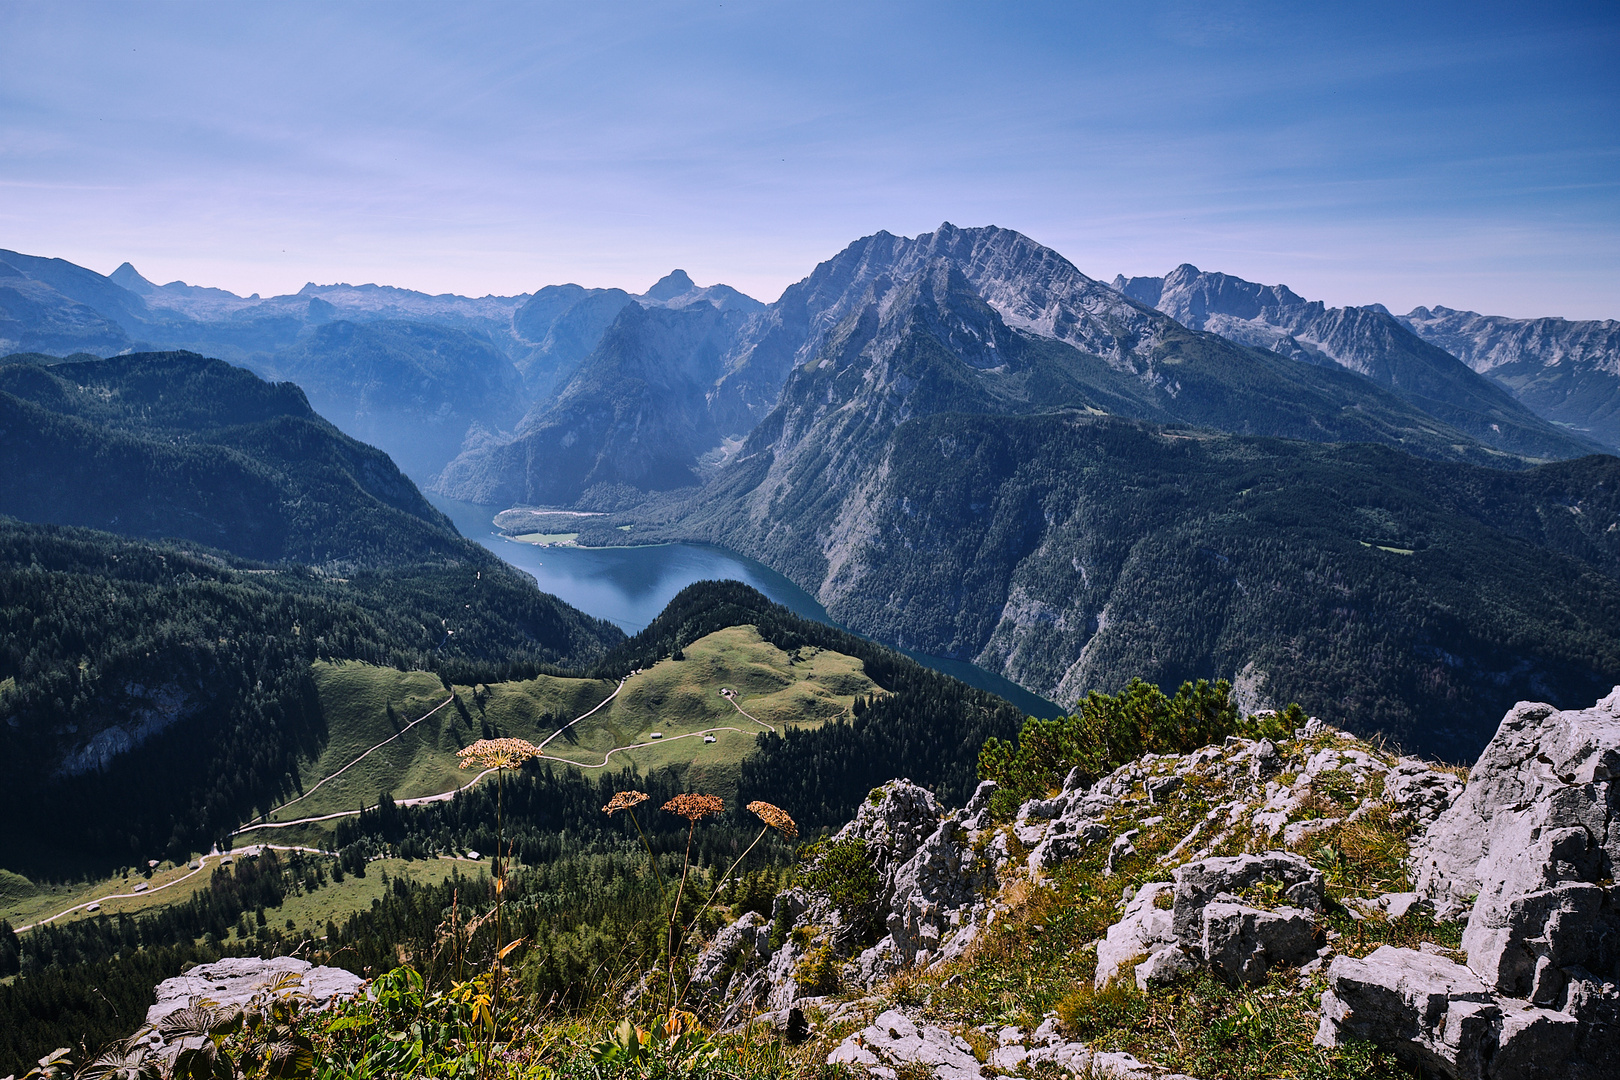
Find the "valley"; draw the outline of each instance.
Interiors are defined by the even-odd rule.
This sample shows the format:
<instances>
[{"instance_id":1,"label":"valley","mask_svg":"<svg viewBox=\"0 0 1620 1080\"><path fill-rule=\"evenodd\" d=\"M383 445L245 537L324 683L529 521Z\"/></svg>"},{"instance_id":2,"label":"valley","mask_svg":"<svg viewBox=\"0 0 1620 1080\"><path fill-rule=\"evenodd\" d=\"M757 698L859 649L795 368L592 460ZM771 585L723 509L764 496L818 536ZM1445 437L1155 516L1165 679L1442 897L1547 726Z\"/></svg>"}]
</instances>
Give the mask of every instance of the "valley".
<instances>
[{"instance_id":1,"label":"valley","mask_svg":"<svg viewBox=\"0 0 1620 1080\"><path fill-rule=\"evenodd\" d=\"M1470 761L1514 699L1587 703L1620 677L1620 460L1488 371L1521 363L1533 337L1435 312L1429 323L1307 301L1288 290L1183 266L1165 277L1098 281L1021 233L945 225L911 238L878 233L852 243L768 304L675 271L644 293L562 286L482 301L347 284L261 301L14 257L19 286L53 314L30 340L44 348L123 343L120 356L21 354L0 365L0 452L17 482L0 491L3 811L0 891L0 1052L15 1058L71 1025L110 1038L158 978L222 957L305 955L369 978L403 964L460 980L463 945L492 958L491 904L509 902L523 1000L577 1011L620 996L675 937L655 926L666 879L690 879L698 933L745 938L801 890L823 888L833 835L891 791L944 808L966 805L988 775L1039 801L1064 779L1161 745L1186 754L1223 731L1282 738L1311 715L1403 751ZM478 739L524 738L542 756L499 781L457 757ZM769 994L824 988L839 941L827 940ZM714 796L721 814L698 835L674 814L693 791ZM634 823L602 812L631 789L651 801ZM1466 363L1431 340L1443 332L1483 342ZM723 872L739 852L756 852L742 878ZM495 850L511 851L508 876L491 876ZM817 921L781 955L816 940Z\"/></svg>"}]
</instances>

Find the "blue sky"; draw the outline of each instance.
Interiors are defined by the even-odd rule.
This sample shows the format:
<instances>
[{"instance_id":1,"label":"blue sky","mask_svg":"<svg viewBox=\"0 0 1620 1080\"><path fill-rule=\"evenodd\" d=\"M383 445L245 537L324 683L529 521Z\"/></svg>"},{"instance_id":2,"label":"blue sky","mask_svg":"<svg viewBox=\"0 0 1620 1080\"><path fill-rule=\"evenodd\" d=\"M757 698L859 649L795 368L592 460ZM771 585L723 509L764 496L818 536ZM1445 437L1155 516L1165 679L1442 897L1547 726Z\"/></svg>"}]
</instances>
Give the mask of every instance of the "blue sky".
<instances>
[{"instance_id":1,"label":"blue sky","mask_svg":"<svg viewBox=\"0 0 1620 1080\"><path fill-rule=\"evenodd\" d=\"M0 5L0 247L62 257L107 273L127 258L149 277L273 294L313 281L374 281L436 291L517 293L564 281L642 289L674 265L768 299L854 238L881 229L913 235L945 221L1013 227L1059 250L1092 277L1162 273L1183 261L1275 284L1333 303L1440 304L1506 314L1620 318L1620 4L748 3Z\"/></svg>"}]
</instances>

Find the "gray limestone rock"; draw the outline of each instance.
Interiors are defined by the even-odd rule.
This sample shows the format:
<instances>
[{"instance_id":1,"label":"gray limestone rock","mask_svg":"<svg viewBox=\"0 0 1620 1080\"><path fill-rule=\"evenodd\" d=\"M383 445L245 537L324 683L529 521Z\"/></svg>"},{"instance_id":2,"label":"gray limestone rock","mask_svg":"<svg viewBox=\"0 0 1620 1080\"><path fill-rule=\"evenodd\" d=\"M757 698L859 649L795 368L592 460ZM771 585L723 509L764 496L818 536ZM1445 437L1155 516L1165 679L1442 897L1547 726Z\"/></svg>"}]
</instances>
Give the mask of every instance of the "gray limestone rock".
<instances>
[{"instance_id":1,"label":"gray limestone rock","mask_svg":"<svg viewBox=\"0 0 1620 1080\"><path fill-rule=\"evenodd\" d=\"M1182 786L1183 778L1178 775L1172 774L1165 776L1149 778L1144 785L1150 801L1155 804L1159 803Z\"/></svg>"},{"instance_id":2,"label":"gray limestone rock","mask_svg":"<svg viewBox=\"0 0 1620 1080\"><path fill-rule=\"evenodd\" d=\"M1216 902L1207 905L1203 912L1200 951L1205 961L1216 973L1233 982L1260 983L1272 966L1283 964L1300 965L1312 959L1317 951L1309 912L1289 907L1268 911L1233 902Z\"/></svg>"},{"instance_id":3,"label":"gray limestone rock","mask_svg":"<svg viewBox=\"0 0 1620 1080\"><path fill-rule=\"evenodd\" d=\"M197 966L182 975L165 980L156 987L156 1003L147 1009L146 1022L152 1025L178 1009L207 1002L222 1007L242 1007L286 977L295 976L298 980L289 990L307 998L313 1007L324 1007L341 998L354 997L365 981L343 969L313 966L307 961L286 957L264 958L224 958L211 964Z\"/></svg>"},{"instance_id":4,"label":"gray limestone rock","mask_svg":"<svg viewBox=\"0 0 1620 1080\"><path fill-rule=\"evenodd\" d=\"M689 997L693 1004L724 998L731 982L740 974L746 978L749 971L757 968L760 959L768 955L769 922L758 913L750 911L746 913L735 922L719 931L693 964Z\"/></svg>"},{"instance_id":5,"label":"gray limestone rock","mask_svg":"<svg viewBox=\"0 0 1620 1080\"><path fill-rule=\"evenodd\" d=\"M1176 938L1184 943L1202 940L1204 909L1221 894L1242 895L1243 891L1265 883L1272 884L1294 906L1314 911L1321 910L1324 902L1323 875L1300 856L1283 851L1209 858L1185 864L1174 871L1175 893L1173 927Z\"/></svg>"},{"instance_id":6,"label":"gray limestone rock","mask_svg":"<svg viewBox=\"0 0 1620 1080\"><path fill-rule=\"evenodd\" d=\"M1184 975L1197 969L1199 963L1174 943L1160 948L1134 967L1135 981L1138 989L1145 991L1151 987L1170 983Z\"/></svg>"},{"instance_id":7,"label":"gray limestone rock","mask_svg":"<svg viewBox=\"0 0 1620 1080\"><path fill-rule=\"evenodd\" d=\"M1323 1017L1317 1037L1319 1045L1340 1045L1350 1038L1365 1039L1386 1047L1411 1064L1453 1080L1531 1080L1550 1076L1580 1080L1613 1077L1620 1066L1613 1023L1595 1012L1584 1015L1542 1007L1494 992L1467 967L1431 953L1385 946L1363 959L1336 957L1328 971L1329 990L1323 997Z\"/></svg>"},{"instance_id":8,"label":"gray limestone rock","mask_svg":"<svg viewBox=\"0 0 1620 1080\"><path fill-rule=\"evenodd\" d=\"M1428 829L1416 850L1420 889L1447 915L1463 910L1470 893L1475 893L1462 943L1471 969L1495 992L1556 1009L1565 1008L1573 969L1610 984L1620 977L1620 919L1613 879L1620 852L1620 786L1613 777L1620 768L1620 690L1588 710L1558 712L1545 705L1522 703L1511 709L1473 770L1461 798Z\"/></svg>"},{"instance_id":9,"label":"gray limestone rock","mask_svg":"<svg viewBox=\"0 0 1620 1080\"><path fill-rule=\"evenodd\" d=\"M1171 895L1174 887L1169 883L1160 882L1146 884L1127 905L1123 917L1109 928L1097 945L1097 963L1094 984L1099 989L1118 978L1123 977L1127 969L1158 952L1178 945L1172 926L1171 911L1159 907L1162 898Z\"/></svg>"},{"instance_id":10,"label":"gray limestone rock","mask_svg":"<svg viewBox=\"0 0 1620 1080\"><path fill-rule=\"evenodd\" d=\"M1503 876L1506 862L1516 861L1518 844L1538 843L1541 830L1580 827L1588 832L1591 842L1588 858L1609 878L1620 855L1620 826L1615 825L1617 792L1612 780L1620 770L1620 687L1588 710L1560 712L1545 704L1522 702L1509 711L1473 769L1461 797L1435 820L1413 852L1418 891L1433 898L1440 917L1453 917L1469 908L1470 898L1491 891L1481 876Z\"/></svg>"},{"instance_id":11,"label":"gray limestone rock","mask_svg":"<svg viewBox=\"0 0 1620 1080\"><path fill-rule=\"evenodd\" d=\"M919 1025L900 1011L891 1009L881 1014L868 1026L843 1040L828 1056L827 1063L853 1066L889 1080L895 1080L901 1067L921 1065L937 1080L981 1080L983 1072L970 1046L961 1038L933 1025Z\"/></svg>"},{"instance_id":12,"label":"gray limestone rock","mask_svg":"<svg viewBox=\"0 0 1620 1080\"><path fill-rule=\"evenodd\" d=\"M1454 803L1463 790L1465 782L1453 773L1434 768L1427 763L1411 758L1401 758L1385 776L1384 795L1404 821L1417 828L1425 828Z\"/></svg>"},{"instance_id":13,"label":"gray limestone rock","mask_svg":"<svg viewBox=\"0 0 1620 1080\"><path fill-rule=\"evenodd\" d=\"M1449 1077L1503 1080L1553 1075L1581 1080L1620 1075L1620 921L1613 878L1620 851L1620 817L1615 778L1620 769L1620 693L1619 689L1590 709L1560 712L1540 703L1521 703L1509 711L1454 803L1434 820L1414 848L1419 893L1432 898L1442 917L1469 914L1462 940L1467 966L1425 952L1383 947L1362 961L1339 957L1329 970L1330 992L1323 1000L1322 1042L1356 1035L1393 1048L1415 1062Z\"/></svg>"},{"instance_id":14,"label":"gray limestone rock","mask_svg":"<svg viewBox=\"0 0 1620 1080\"><path fill-rule=\"evenodd\" d=\"M1390 1049L1409 1063L1457 1080L1485 1080L1487 1064L1495 1049L1502 1011L1487 988L1469 969L1439 956L1385 945L1365 958L1335 957L1328 970L1329 991L1323 997L1323 1017L1316 1041L1323 1046L1341 1045L1351 1037L1368 1040Z\"/></svg>"}]
</instances>

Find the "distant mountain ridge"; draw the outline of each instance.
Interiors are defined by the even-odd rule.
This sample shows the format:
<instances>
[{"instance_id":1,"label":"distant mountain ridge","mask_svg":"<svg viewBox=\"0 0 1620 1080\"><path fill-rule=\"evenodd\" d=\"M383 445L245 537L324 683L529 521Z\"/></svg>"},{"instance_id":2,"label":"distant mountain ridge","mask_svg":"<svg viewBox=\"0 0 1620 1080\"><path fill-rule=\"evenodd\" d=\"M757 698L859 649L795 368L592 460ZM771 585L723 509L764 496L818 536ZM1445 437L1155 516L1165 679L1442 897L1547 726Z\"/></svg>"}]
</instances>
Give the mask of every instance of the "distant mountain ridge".
<instances>
[{"instance_id":1,"label":"distant mountain ridge","mask_svg":"<svg viewBox=\"0 0 1620 1080\"><path fill-rule=\"evenodd\" d=\"M188 353L153 353L51 365L0 362L0 469L9 479L0 489L0 513L35 522L87 527L143 538L181 538L268 562L287 560L347 567L465 555L466 542L383 453L344 435L312 411L301 389L289 383L269 384L245 370Z\"/></svg>"},{"instance_id":2,"label":"distant mountain ridge","mask_svg":"<svg viewBox=\"0 0 1620 1080\"><path fill-rule=\"evenodd\" d=\"M1620 448L1620 320L1571 321L1558 318L1512 319L1438 307L1419 307L1398 319L1412 331L1511 389L1518 399L1544 417L1591 435L1611 448Z\"/></svg>"},{"instance_id":3,"label":"distant mountain ridge","mask_svg":"<svg viewBox=\"0 0 1620 1080\"><path fill-rule=\"evenodd\" d=\"M1333 308L1300 297L1285 286L1268 286L1183 264L1164 277L1115 278L1114 287L1126 295L1155 307L1184 325L1308 363L1332 363L1363 375L1420 409L1486 445L1511 453L1544 459L1564 458L1597 451L1601 447L1545 420L1515 399L1513 395L1441 348L1416 335L1381 306Z\"/></svg>"},{"instance_id":4,"label":"distant mountain ridge","mask_svg":"<svg viewBox=\"0 0 1620 1080\"><path fill-rule=\"evenodd\" d=\"M855 241L767 306L749 306L719 358L684 370L688 388L649 400L650 409L627 408L623 397L658 382L624 381L623 347L613 356L586 357L559 403L533 411L513 438L472 444L439 478L436 489L454 498L540 505L568 505L599 483L619 485L593 508L621 506L642 494L700 482L708 469L729 461L781 403L792 372L815 359L855 312L883 310L941 259L1002 325L1003 338L1015 333L1075 355L1040 365L1039 391L1026 389L1021 412L1081 404L1131 417L1199 424L1233 432L1321 440L1386 442L1425 456L1510 464L1514 457L1575 457L1598 448L1531 415L1501 390L1381 315L1406 352L1420 354L1408 367L1441 369L1442 378L1384 377L1369 368L1348 376L1335 365L1301 364L1201 331L1080 272L1061 255L1014 231L993 227L963 229L948 223L911 239L882 232ZM583 438L591 445L633 446L643 462L663 455L669 467L603 471L569 440ZM672 275L654 289L669 304L690 290ZM646 361L658 350L646 339ZM1275 332L1259 345L1277 344Z\"/></svg>"},{"instance_id":5,"label":"distant mountain ridge","mask_svg":"<svg viewBox=\"0 0 1620 1080\"><path fill-rule=\"evenodd\" d=\"M723 359L744 315L702 303L685 306L645 306L627 303L551 405L530 412L511 437L471 446L446 467L436 487L450 497L485 504L571 504L591 494L593 506L637 501L647 493L699 484L704 455L722 438L708 410L708 394L723 371Z\"/></svg>"},{"instance_id":6,"label":"distant mountain ridge","mask_svg":"<svg viewBox=\"0 0 1620 1080\"><path fill-rule=\"evenodd\" d=\"M425 484L465 447L499 442L533 406L548 408L627 303L672 310L712 309L741 317L764 306L727 285L697 286L684 271L674 271L638 297L622 290L562 285L511 297L435 295L390 286L308 283L295 294L263 298L175 281L158 286L126 261L107 277L62 261L0 251L0 355L13 352L110 354L158 348L190 350L242 364L269 378L297 380L318 410L349 434L387 450L405 469Z\"/></svg>"},{"instance_id":7,"label":"distant mountain ridge","mask_svg":"<svg viewBox=\"0 0 1620 1080\"><path fill-rule=\"evenodd\" d=\"M1392 448L1253 438L1128 420L1087 409L1020 411L1011 388L1043 367L1032 338L973 337L979 360L952 354L952 331L994 326L954 291L948 270L919 308L848 317L814 362L796 370L780 406L717 477L693 496L606 518L591 542L612 538L618 524L632 524L638 542L698 539L760 558L810 592L840 621L877 639L978 664L1063 703L1138 675L1167 686L1192 677L1236 677L1251 708L1295 699L1356 729L1384 731L1411 747L1463 758L1489 737L1479 718L1526 695L1578 701L1620 674L1619 459L1598 456L1517 473L1415 458Z\"/></svg>"}]
</instances>

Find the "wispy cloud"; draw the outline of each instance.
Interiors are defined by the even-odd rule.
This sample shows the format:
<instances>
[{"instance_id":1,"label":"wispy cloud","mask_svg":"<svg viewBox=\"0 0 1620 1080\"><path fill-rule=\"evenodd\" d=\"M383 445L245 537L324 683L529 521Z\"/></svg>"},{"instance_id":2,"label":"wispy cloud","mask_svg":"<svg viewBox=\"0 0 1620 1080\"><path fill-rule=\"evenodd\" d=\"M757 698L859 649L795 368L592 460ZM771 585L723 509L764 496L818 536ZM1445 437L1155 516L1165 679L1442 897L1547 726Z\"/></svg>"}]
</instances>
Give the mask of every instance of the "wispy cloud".
<instances>
[{"instance_id":1,"label":"wispy cloud","mask_svg":"<svg viewBox=\"0 0 1620 1080\"><path fill-rule=\"evenodd\" d=\"M642 287L675 265L768 298L854 237L882 228L910 234L949 221L1014 226L1062 250L1090 274L1162 272L1182 260L1289 285L1330 302L1445 303L1502 312L1620 316L1620 20L1605 6L1194 4L840 4L4 5L0 24L0 245L61 256L107 271L127 257L147 274L269 294L316 280L375 280L440 291L515 293L563 280Z\"/></svg>"}]
</instances>

